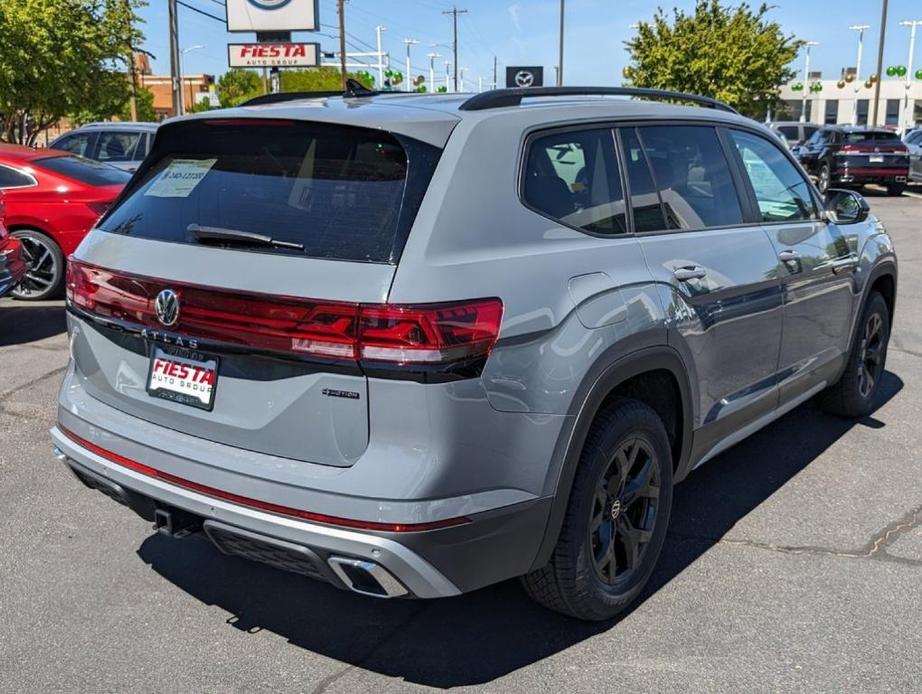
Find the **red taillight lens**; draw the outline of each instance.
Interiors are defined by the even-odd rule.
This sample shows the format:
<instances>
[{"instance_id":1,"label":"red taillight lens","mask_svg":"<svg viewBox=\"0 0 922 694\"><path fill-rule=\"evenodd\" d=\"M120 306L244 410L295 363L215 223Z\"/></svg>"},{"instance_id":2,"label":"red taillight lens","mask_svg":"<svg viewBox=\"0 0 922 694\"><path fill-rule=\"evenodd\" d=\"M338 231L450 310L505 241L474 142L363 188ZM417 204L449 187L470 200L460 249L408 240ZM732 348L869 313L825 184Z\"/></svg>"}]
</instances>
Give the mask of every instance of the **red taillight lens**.
<instances>
[{"instance_id":1,"label":"red taillight lens","mask_svg":"<svg viewBox=\"0 0 922 694\"><path fill-rule=\"evenodd\" d=\"M441 363L459 361L488 354L497 338L502 318L502 302L497 298L431 306L362 306L359 326L361 359L399 363Z\"/></svg>"},{"instance_id":2,"label":"red taillight lens","mask_svg":"<svg viewBox=\"0 0 922 694\"><path fill-rule=\"evenodd\" d=\"M71 305L98 316L126 321L164 331L155 314L154 301L161 289L171 288L178 294L180 306L179 319L169 330L198 338L263 350L311 356L339 361L384 362L395 364L447 364L488 355L499 334L503 308L500 299L485 299L443 304L414 306L357 304L238 293L124 275L70 260L67 269L67 298Z\"/></svg>"}]
</instances>

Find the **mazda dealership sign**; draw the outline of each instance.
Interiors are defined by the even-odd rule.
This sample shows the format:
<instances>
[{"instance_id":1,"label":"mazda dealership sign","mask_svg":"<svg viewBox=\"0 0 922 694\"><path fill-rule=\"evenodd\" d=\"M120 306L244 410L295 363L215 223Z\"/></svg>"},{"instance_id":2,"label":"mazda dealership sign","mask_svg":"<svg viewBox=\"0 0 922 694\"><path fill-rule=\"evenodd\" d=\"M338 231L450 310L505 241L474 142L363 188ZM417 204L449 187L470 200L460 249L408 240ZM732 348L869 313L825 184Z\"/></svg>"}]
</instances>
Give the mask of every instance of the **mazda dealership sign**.
<instances>
[{"instance_id":1,"label":"mazda dealership sign","mask_svg":"<svg viewBox=\"0 0 922 694\"><path fill-rule=\"evenodd\" d=\"M229 32L282 31L318 31L318 0L226 0L227 27Z\"/></svg>"},{"instance_id":2,"label":"mazda dealership sign","mask_svg":"<svg viewBox=\"0 0 922 694\"><path fill-rule=\"evenodd\" d=\"M506 87L518 87L522 88L543 86L543 66L508 66L506 69Z\"/></svg>"}]
</instances>

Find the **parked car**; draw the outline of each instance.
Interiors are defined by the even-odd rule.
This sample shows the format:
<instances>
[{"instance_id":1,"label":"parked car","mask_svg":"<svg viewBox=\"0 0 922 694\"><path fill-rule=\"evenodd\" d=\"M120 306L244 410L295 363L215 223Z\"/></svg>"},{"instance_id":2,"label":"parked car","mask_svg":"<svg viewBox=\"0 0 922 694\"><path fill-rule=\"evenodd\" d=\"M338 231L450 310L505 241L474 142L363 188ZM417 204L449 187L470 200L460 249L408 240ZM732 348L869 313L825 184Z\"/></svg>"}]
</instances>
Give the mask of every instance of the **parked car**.
<instances>
[{"instance_id":1,"label":"parked car","mask_svg":"<svg viewBox=\"0 0 922 694\"><path fill-rule=\"evenodd\" d=\"M909 181L922 183L922 129L915 129L907 134L904 139L904 143L909 151Z\"/></svg>"},{"instance_id":2,"label":"parked car","mask_svg":"<svg viewBox=\"0 0 922 694\"><path fill-rule=\"evenodd\" d=\"M146 122L101 122L88 124L60 136L50 144L50 148L60 150L106 163L129 172L135 171L151 148L159 124Z\"/></svg>"},{"instance_id":3,"label":"parked car","mask_svg":"<svg viewBox=\"0 0 922 694\"><path fill-rule=\"evenodd\" d=\"M31 266L26 276L12 291L14 297L26 300L45 300L61 293L65 275L65 259L77 246L90 228L114 200L130 177L127 173L105 164L55 151L0 144L0 189L3 193L5 208L5 226L21 242L24 254Z\"/></svg>"},{"instance_id":4,"label":"parked car","mask_svg":"<svg viewBox=\"0 0 922 694\"><path fill-rule=\"evenodd\" d=\"M821 126L813 123L794 121L777 121L769 124L770 129L783 136L790 147L802 144L814 134Z\"/></svg>"},{"instance_id":5,"label":"parked car","mask_svg":"<svg viewBox=\"0 0 922 694\"><path fill-rule=\"evenodd\" d=\"M874 409L884 369L896 288L896 259L890 239L857 192L829 190L825 201L774 134L719 102L689 95L623 88L534 88L439 96L380 95L356 88L349 97L293 101L194 115L162 125L155 147L118 201L77 249L68 268L68 314L72 359L60 391L54 451L84 483L118 500L175 538L202 530L222 551L279 566L365 595L428 598L456 595L520 575L529 595L549 608L591 621L622 612L643 590L664 544L675 483L740 440L816 395L830 412L860 418ZM706 108L602 97L615 95L699 102Z\"/></svg>"},{"instance_id":6,"label":"parked car","mask_svg":"<svg viewBox=\"0 0 922 694\"><path fill-rule=\"evenodd\" d=\"M29 267L22 252L21 242L16 238L10 235L3 222L4 212L3 196L0 192L0 298L7 295L24 277Z\"/></svg>"},{"instance_id":7,"label":"parked car","mask_svg":"<svg viewBox=\"0 0 922 694\"><path fill-rule=\"evenodd\" d=\"M818 189L822 192L835 185L853 185L860 186L867 183L876 183L885 186L889 195L900 196L905 189L909 172L909 150L896 133L889 130L847 126L825 126L819 130L804 144L792 150L808 173L816 177Z\"/></svg>"}]
</instances>

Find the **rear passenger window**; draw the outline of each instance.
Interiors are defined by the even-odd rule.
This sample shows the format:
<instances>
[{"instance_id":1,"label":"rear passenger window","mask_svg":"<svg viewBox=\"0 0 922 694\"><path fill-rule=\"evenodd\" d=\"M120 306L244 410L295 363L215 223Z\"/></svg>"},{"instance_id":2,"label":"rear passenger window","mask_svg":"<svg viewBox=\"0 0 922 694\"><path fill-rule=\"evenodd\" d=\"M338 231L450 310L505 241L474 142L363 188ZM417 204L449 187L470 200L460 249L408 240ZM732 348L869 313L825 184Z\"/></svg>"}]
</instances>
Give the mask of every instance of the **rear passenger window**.
<instances>
[{"instance_id":1,"label":"rear passenger window","mask_svg":"<svg viewBox=\"0 0 922 694\"><path fill-rule=\"evenodd\" d=\"M595 233L609 235L626 233L624 196L616 159L612 131L605 129L558 133L536 138L529 147L524 184L524 201L538 211L563 223Z\"/></svg>"},{"instance_id":2,"label":"rear passenger window","mask_svg":"<svg viewBox=\"0 0 922 694\"><path fill-rule=\"evenodd\" d=\"M738 150L743 164L752 186L761 216L763 221L795 221L815 218L816 212L807 181L779 148L766 139L756 135L731 129L730 135Z\"/></svg>"},{"instance_id":3,"label":"rear passenger window","mask_svg":"<svg viewBox=\"0 0 922 694\"><path fill-rule=\"evenodd\" d=\"M26 187L35 185L35 181L29 176L7 167L0 165L0 189L5 188Z\"/></svg>"},{"instance_id":4,"label":"rear passenger window","mask_svg":"<svg viewBox=\"0 0 922 694\"><path fill-rule=\"evenodd\" d=\"M691 230L740 224L744 221L739 198L715 129L704 126L650 126L639 128L639 134L659 191L668 228Z\"/></svg>"},{"instance_id":5,"label":"rear passenger window","mask_svg":"<svg viewBox=\"0 0 922 694\"><path fill-rule=\"evenodd\" d=\"M661 231L667 228L659 196L652 178L643 149L634 129L621 130L621 140L630 192L635 232Z\"/></svg>"}]
</instances>

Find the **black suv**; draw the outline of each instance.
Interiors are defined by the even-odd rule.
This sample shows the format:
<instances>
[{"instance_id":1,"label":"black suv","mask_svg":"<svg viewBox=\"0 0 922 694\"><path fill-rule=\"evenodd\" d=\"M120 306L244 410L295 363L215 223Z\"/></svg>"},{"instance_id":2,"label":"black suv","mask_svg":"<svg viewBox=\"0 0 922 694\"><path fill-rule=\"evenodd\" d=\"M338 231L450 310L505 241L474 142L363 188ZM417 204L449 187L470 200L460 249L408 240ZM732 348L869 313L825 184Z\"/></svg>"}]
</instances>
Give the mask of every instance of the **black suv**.
<instances>
[{"instance_id":1,"label":"black suv","mask_svg":"<svg viewBox=\"0 0 922 694\"><path fill-rule=\"evenodd\" d=\"M839 126L830 126L819 129L803 144L791 149L808 173L817 178L817 184L821 192L837 185L861 185L869 183L877 183L885 186L889 195L898 196L905 190L909 171L909 150L896 133L886 130Z\"/></svg>"}]
</instances>

